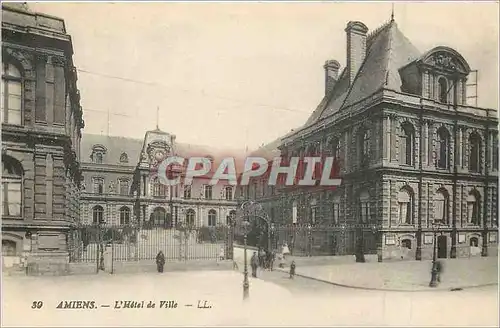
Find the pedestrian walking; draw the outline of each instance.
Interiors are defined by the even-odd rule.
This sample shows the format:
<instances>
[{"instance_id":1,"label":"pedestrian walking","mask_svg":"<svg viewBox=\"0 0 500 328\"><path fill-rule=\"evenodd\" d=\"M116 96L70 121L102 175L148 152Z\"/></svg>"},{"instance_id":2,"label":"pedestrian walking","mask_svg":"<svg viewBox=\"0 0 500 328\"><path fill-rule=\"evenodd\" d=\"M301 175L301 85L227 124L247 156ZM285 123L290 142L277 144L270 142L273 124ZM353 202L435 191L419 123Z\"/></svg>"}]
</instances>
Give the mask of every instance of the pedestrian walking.
<instances>
[{"instance_id":1,"label":"pedestrian walking","mask_svg":"<svg viewBox=\"0 0 500 328\"><path fill-rule=\"evenodd\" d=\"M162 251L160 250L156 257L157 270L160 274L161 273L164 271L165 260L165 257Z\"/></svg>"},{"instance_id":2,"label":"pedestrian walking","mask_svg":"<svg viewBox=\"0 0 500 328\"><path fill-rule=\"evenodd\" d=\"M293 279L295 275L296 267L295 261L292 261L291 265L290 266L290 279Z\"/></svg>"},{"instance_id":3,"label":"pedestrian walking","mask_svg":"<svg viewBox=\"0 0 500 328\"><path fill-rule=\"evenodd\" d=\"M259 248L258 258L259 262L259 266L262 268L264 268L265 256L266 254L263 248Z\"/></svg>"},{"instance_id":4,"label":"pedestrian walking","mask_svg":"<svg viewBox=\"0 0 500 328\"><path fill-rule=\"evenodd\" d=\"M283 258L287 258L285 257L290 254L290 250L286 242L284 244L283 242L282 250Z\"/></svg>"},{"instance_id":5,"label":"pedestrian walking","mask_svg":"<svg viewBox=\"0 0 500 328\"><path fill-rule=\"evenodd\" d=\"M276 252L277 251L273 250L270 255L270 259L269 266L270 271L273 271L273 268L276 257Z\"/></svg>"},{"instance_id":6,"label":"pedestrian walking","mask_svg":"<svg viewBox=\"0 0 500 328\"><path fill-rule=\"evenodd\" d=\"M251 259L252 277L257 278L257 269L259 264L259 260L258 257L257 252L254 252L252 257Z\"/></svg>"},{"instance_id":7,"label":"pedestrian walking","mask_svg":"<svg viewBox=\"0 0 500 328\"><path fill-rule=\"evenodd\" d=\"M225 252L224 247L221 247L219 254L219 260L222 261L225 259Z\"/></svg>"},{"instance_id":8,"label":"pedestrian walking","mask_svg":"<svg viewBox=\"0 0 500 328\"><path fill-rule=\"evenodd\" d=\"M284 257L282 253L278 253L278 264L279 268L284 268L285 266L285 261Z\"/></svg>"}]
</instances>

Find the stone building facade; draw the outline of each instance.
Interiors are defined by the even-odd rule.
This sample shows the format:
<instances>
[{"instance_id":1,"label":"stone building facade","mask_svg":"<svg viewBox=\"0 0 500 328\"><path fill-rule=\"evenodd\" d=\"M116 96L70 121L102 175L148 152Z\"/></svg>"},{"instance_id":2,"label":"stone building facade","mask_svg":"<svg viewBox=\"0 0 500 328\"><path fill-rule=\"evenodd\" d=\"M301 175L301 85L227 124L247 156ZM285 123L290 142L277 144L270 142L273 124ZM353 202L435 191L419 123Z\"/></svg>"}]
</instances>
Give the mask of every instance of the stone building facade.
<instances>
[{"instance_id":1,"label":"stone building facade","mask_svg":"<svg viewBox=\"0 0 500 328\"><path fill-rule=\"evenodd\" d=\"M29 11L27 5L19 3L3 3L2 8L2 141L2 247L3 269L9 272L19 270L30 274L63 273L68 271L68 231L79 219L79 187L81 176L79 161L80 132L84 124L79 92L76 85L77 75L72 60L73 51L71 37L67 33L63 19Z\"/></svg>"},{"instance_id":2,"label":"stone building facade","mask_svg":"<svg viewBox=\"0 0 500 328\"><path fill-rule=\"evenodd\" d=\"M173 135L157 129L146 133L143 140L119 137L95 135L84 135L82 143L82 165L84 185L81 200L81 222L89 225L99 223L115 226L131 224L138 225L144 228L151 227L175 228L181 224L194 227L213 227L226 225L228 216L234 213L236 206L234 191L235 187L222 180L216 185L209 185L210 175L194 178L190 185L167 186L160 183L156 170L157 162L167 156L179 156L187 159L192 156L209 157L213 159L212 171L214 173L219 159L226 155L217 150L207 147L178 143Z\"/></svg>"},{"instance_id":3,"label":"stone building facade","mask_svg":"<svg viewBox=\"0 0 500 328\"><path fill-rule=\"evenodd\" d=\"M309 230L308 248L321 250L322 254L354 254L361 244L365 253L378 254L379 260L408 259L428 259L432 257L435 236L438 257L496 256L498 240L498 111L493 109L473 107L467 104L467 80L471 71L468 63L456 50L440 45L421 54L400 31L395 21L391 20L372 32L361 22L349 22L345 30L347 42L347 66L339 74L340 66L336 59L325 62L325 96L304 125L257 152L284 156L326 155L335 157L340 165L342 184L334 190L322 188L276 188L267 186L264 178L239 191L242 198L255 198L262 202L273 220L286 230L282 235L290 243L298 244L297 230Z\"/></svg>"}]
</instances>

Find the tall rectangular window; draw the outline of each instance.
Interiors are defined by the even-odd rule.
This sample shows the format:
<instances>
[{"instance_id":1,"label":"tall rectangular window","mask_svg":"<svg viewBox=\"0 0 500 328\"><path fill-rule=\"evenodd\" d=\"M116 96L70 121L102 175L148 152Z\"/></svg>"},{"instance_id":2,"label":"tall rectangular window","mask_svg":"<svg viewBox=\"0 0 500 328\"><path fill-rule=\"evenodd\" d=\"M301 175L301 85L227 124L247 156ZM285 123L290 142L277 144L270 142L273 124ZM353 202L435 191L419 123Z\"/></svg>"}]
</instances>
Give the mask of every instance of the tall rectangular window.
<instances>
[{"instance_id":1,"label":"tall rectangular window","mask_svg":"<svg viewBox=\"0 0 500 328\"><path fill-rule=\"evenodd\" d=\"M99 177L95 177L97 178L93 178L93 193L99 194L103 194L104 192L104 179Z\"/></svg>"},{"instance_id":2,"label":"tall rectangular window","mask_svg":"<svg viewBox=\"0 0 500 328\"><path fill-rule=\"evenodd\" d=\"M120 195L128 195L129 193L129 181L125 179L121 179L120 181L119 179L119 189Z\"/></svg>"},{"instance_id":3,"label":"tall rectangular window","mask_svg":"<svg viewBox=\"0 0 500 328\"><path fill-rule=\"evenodd\" d=\"M212 199L212 186L210 185L205 185L204 188L204 193L205 199Z\"/></svg>"},{"instance_id":4,"label":"tall rectangular window","mask_svg":"<svg viewBox=\"0 0 500 328\"><path fill-rule=\"evenodd\" d=\"M1 92L2 96L1 103L1 111L2 123L18 125L22 125L22 81L20 72L13 64L2 63L2 69Z\"/></svg>"},{"instance_id":5,"label":"tall rectangular window","mask_svg":"<svg viewBox=\"0 0 500 328\"><path fill-rule=\"evenodd\" d=\"M191 185L185 185L184 188L184 199L190 199L191 197Z\"/></svg>"}]
</instances>

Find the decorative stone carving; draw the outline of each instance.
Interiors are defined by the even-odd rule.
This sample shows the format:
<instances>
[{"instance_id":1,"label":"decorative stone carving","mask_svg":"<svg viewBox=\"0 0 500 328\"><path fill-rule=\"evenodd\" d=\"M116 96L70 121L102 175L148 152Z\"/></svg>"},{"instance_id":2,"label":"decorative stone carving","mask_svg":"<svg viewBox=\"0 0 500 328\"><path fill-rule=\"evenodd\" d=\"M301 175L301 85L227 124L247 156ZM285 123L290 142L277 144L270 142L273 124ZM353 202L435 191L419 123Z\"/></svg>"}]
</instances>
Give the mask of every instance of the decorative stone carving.
<instances>
[{"instance_id":1,"label":"decorative stone carving","mask_svg":"<svg viewBox=\"0 0 500 328\"><path fill-rule=\"evenodd\" d=\"M113 181L111 182L110 183L109 188L109 192L111 193L115 193L115 186Z\"/></svg>"},{"instance_id":2,"label":"decorative stone carving","mask_svg":"<svg viewBox=\"0 0 500 328\"><path fill-rule=\"evenodd\" d=\"M37 63L46 63L48 58L47 55L43 54L37 53L35 56Z\"/></svg>"},{"instance_id":3,"label":"decorative stone carving","mask_svg":"<svg viewBox=\"0 0 500 328\"><path fill-rule=\"evenodd\" d=\"M53 65L56 66L65 66L66 60L64 57L59 57L53 56L51 60Z\"/></svg>"},{"instance_id":4,"label":"decorative stone carving","mask_svg":"<svg viewBox=\"0 0 500 328\"><path fill-rule=\"evenodd\" d=\"M434 55L432 59L434 63L434 65L448 69L455 70L457 70L458 65L455 58L445 53L441 52Z\"/></svg>"}]
</instances>

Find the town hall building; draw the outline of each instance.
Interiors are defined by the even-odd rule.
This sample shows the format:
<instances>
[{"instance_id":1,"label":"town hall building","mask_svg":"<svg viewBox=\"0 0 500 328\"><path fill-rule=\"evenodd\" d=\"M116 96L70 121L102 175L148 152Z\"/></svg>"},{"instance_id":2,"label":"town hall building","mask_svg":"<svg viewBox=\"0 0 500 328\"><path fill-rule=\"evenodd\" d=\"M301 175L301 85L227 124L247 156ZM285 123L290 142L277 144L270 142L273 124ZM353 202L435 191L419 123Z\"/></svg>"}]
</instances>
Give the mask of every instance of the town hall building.
<instances>
[{"instance_id":1,"label":"town hall building","mask_svg":"<svg viewBox=\"0 0 500 328\"><path fill-rule=\"evenodd\" d=\"M472 70L466 59L456 50L443 45L420 52L402 33L395 20L391 20L371 32L362 22L352 21L346 25L346 67L341 69L338 60L328 60L325 64L325 96L304 125L256 151L252 156L266 156L270 160L277 156L332 156L339 162L342 185L333 190L319 187L310 189L268 186L265 179L258 179L237 193L245 199L254 199L261 203L275 225L279 243L287 242L297 255L336 255L361 253L378 255L378 260L427 259L432 257L435 242L438 257L496 256L497 252L498 231L498 110L468 105L467 85Z\"/></svg>"}]
</instances>

